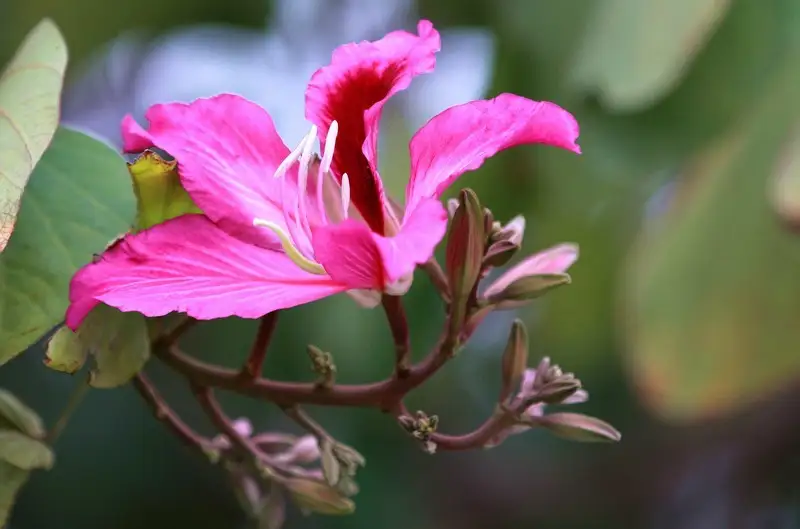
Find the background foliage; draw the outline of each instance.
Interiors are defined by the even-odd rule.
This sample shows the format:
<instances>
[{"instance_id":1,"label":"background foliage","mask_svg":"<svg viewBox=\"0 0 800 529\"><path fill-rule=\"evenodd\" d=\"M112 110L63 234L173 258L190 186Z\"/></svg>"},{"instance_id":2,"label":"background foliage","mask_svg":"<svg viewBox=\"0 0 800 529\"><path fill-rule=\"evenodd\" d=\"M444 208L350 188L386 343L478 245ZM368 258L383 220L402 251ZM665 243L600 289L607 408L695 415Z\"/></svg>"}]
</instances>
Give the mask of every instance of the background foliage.
<instances>
[{"instance_id":1,"label":"background foliage","mask_svg":"<svg viewBox=\"0 0 800 529\"><path fill-rule=\"evenodd\" d=\"M446 0L386 3L392 12L369 0L287 1L144 0L111 4L94 0L5 0L0 6L0 62L5 63L28 31L45 15L60 26L71 52L62 120L115 144L122 114L140 115L149 103L236 90L269 108L290 144L303 133L302 92L308 76L338 43L375 37L424 15L445 32L439 68L390 110L384 131L384 171L392 191L401 192L408 169L405 142L418 125L448 104L505 91L555 101L574 113L581 124L581 158L543 147L507 151L464 180L502 220L521 212L528 216L527 251L566 240L581 244L581 258L571 271L573 282L519 314L531 329L532 355L548 355L581 378L592 396L585 412L608 419L624 433L621 444L592 446L563 443L538 432L514 438L491 452L428 456L417 450L389 419L370 412L327 410L320 418L332 432L367 456L357 514L344 519L292 517L289 527L405 528L606 527L613 528L800 527L800 420L796 410L800 388L800 276L798 128L800 121L800 3L795 0ZM21 493L12 528L236 527L242 516L220 473L168 435L130 388L91 391L58 443L54 469L35 473ZM102 168L113 150L79 133L60 129L27 186L14 237L0 258L0 356L4 361L59 321L68 275L130 223L135 211L127 177ZM307 378L306 343L337 351L342 382L359 382L387 374L392 363L390 341L380 314L360 311L342 298L294 310L282 321L266 370L278 378ZM511 314L491 318L462 355L412 400L442 417L442 430L464 431L491 410L499 379L499 357ZM42 368L41 343L0 368L0 385L14 392L51 424L76 380ZM188 348L200 357L237 366L246 353L254 322L231 320L204 325ZM422 351L434 340L439 306L422 277L409 297L414 346ZM274 409L253 402L230 398L231 409L251 417L257 428L292 428ZM153 377L188 417L205 427L184 386L152 364ZM22 303L14 292L35 282L39 302ZM22 320L38 327L27 340L11 332ZM88 153L64 164L63 149Z\"/></svg>"}]
</instances>

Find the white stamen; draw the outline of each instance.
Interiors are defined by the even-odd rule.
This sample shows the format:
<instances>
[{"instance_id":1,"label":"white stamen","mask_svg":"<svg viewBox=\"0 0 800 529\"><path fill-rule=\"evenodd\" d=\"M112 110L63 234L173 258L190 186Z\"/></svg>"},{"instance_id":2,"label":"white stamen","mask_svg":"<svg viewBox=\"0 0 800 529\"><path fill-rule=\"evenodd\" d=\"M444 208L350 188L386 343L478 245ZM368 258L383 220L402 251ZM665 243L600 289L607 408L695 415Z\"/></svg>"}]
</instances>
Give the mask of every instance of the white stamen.
<instances>
[{"instance_id":1,"label":"white stamen","mask_svg":"<svg viewBox=\"0 0 800 529\"><path fill-rule=\"evenodd\" d=\"M317 134L317 126L312 126L310 133L306 136L300 159L300 165L298 175L298 205L296 221L299 229L303 230L309 238L311 232L307 214L305 201L307 194L307 190L309 166L312 158L312 150Z\"/></svg>"},{"instance_id":2,"label":"white stamen","mask_svg":"<svg viewBox=\"0 0 800 529\"><path fill-rule=\"evenodd\" d=\"M335 120L331 122L329 130L326 136L325 146L321 164L322 172L329 172L334 153L335 145L338 133L338 122Z\"/></svg>"},{"instance_id":3,"label":"white stamen","mask_svg":"<svg viewBox=\"0 0 800 529\"><path fill-rule=\"evenodd\" d=\"M345 172L342 177L341 192L341 196L343 215L343 219L347 220L350 203L350 184L348 175Z\"/></svg>"},{"instance_id":4,"label":"white stamen","mask_svg":"<svg viewBox=\"0 0 800 529\"><path fill-rule=\"evenodd\" d=\"M289 236L280 226L273 222L266 220L257 218L253 220L253 226L263 227L269 229L277 235L285 252L290 259L302 269L310 273L320 275L326 274L324 268L318 263L306 258L295 246L292 242Z\"/></svg>"},{"instance_id":5,"label":"white stamen","mask_svg":"<svg viewBox=\"0 0 800 529\"><path fill-rule=\"evenodd\" d=\"M279 178L284 175L293 164L300 160L305 146L308 141L312 141L316 137L317 131L316 126L312 125L311 131L306 135L302 139L296 148L284 159L276 170L274 176L275 178Z\"/></svg>"}]
</instances>

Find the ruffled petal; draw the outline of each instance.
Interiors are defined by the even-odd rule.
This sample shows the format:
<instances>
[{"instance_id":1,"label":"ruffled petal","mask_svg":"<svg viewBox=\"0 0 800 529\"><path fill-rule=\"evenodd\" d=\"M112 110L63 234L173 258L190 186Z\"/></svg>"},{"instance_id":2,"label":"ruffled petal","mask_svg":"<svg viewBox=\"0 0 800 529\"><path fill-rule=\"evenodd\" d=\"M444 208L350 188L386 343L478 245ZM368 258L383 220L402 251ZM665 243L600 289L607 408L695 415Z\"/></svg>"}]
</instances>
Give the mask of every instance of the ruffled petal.
<instances>
[{"instance_id":1,"label":"ruffled petal","mask_svg":"<svg viewBox=\"0 0 800 529\"><path fill-rule=\"evenodd\" d=\"M194 318L204 320L233 316L255 318L276 310L293 307L344 291L346 287L327 276L314 275L303 271L283 253L249 245L228 234L202 215L184 215L123 239L108 249L97 262L84 266L74 277L70 286L70 306L67 311L66 324L75 330L87 314L99 301L124 311L136 311L150 317L162 316L174 311L185 313Z\"/></svg>"},{"instance_id":2,"label":"ruffled petal","mask_svg":"<svg viewBox=\"0 0 800 529\"><path fill-rule=\"evenodd\" d=\"M389 238L375 233L364 224L351 219L336 225L321 226L314 229L313 240L315 258L333 278L348 285L352 289L362 289L383 290L389 285L412 273L417 265L424 263L432 256L436 246L444 236L447 224L447 212L438 200L428 200L419 205L411 215L406 218L398 234Z\"/></svg>"},{"instance_id":3,"label":"ruffled petal","mask_svg":"<svg viewBox=\"0 0 800 529\"><path fill-rule=\"evenodd\" d=\"M252 227L252 220L257 217L284 224L281 208L280 183L273 178L276 169L290 152L279 136L269 115L263 108L239 96L228 94L199 99L188 104L180 103L160 104L150 107L144 116L149 122L149 130L144 130L129 116L123 120L122 130L124 149L129 152L139 151L152 146L165 150L178 161L178 169L182 184L194 201L207 216L228 232L249 242L267 247L275 247L275 238L269 231Z\"/></svg>"},{"instance_id":4,"label":"ruffled petal","mask_svg":"<svg viewBox=\"0 0 800 529\"><path fill-rule=\"evenodd\" d=\"M579 125L570 113L553 103L533 101L523 97L506 93L489 100L479 100L453 107L435 116L415 134L410 143L411 175L406 194L406 208L413 208L423 198L437 197L463 173L479 168L486 159L505 149L522 144L542 143L580 153L580 149L576 142L579 135Z\"/></svg>"},{"instance_id":5,"label":"ruffled petal","mask_svg":"<svg viewBox=\"0 0 800 529\"><path fill-rule=\"evenodd\" d=\"M343 174L348 173L352 186L352 200L369 226L378 233L384 233L384 192L377 168L377 147L378 125L383 105L394 94L408 87L415 76L432 71L435 65L435 54L440 48L440 36L429 21L421 21L418 25L418 35L396 30L377 41L345 44L334 51L331 64L318 70L313 74L306 93L306 118L318 127L321 141L324 141L332 120L338 121L339 131L333 161L333 169L340 181Z\"/></svg>"},{"instance_id":6,"label":"ruffled petal","mask_svg":"<svg viewBox=\"0 0 800 529\"><path fill-rule=\"evenodd\" d=\"M566 243L549 248L528 257L509 269L484 291L485 297L500 293L513 282L523 277L542 274L558 274L566 272L579 257L579 249L577 245Z\"/></svg>"}]
</instances>

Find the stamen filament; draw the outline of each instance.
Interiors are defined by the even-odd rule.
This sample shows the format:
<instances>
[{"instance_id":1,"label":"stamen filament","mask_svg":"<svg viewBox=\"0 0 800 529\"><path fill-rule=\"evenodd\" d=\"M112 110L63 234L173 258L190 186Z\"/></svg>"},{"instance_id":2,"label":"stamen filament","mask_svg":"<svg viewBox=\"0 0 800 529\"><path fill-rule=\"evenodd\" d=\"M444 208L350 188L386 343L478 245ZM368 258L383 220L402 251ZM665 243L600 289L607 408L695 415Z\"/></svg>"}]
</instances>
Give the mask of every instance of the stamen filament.
<instances>
[{"instance_id":1,"label":"stamen filament","mask_svg":"<svg viewBox=\"0 0 800 529\"><path fill-rule=\"evenodd\" d=\"M333 120L327 133L321 165L322 170L326 173L330 171L335 148L335 145L338 133L338 121Z\"/></svg>"},{"instance_id":2,"label":"stamen filament","mask_svg":"<svg viewBox=\"0 0 800 529\"><path fill-rule=\"evenodd\" d=\"M282 247L289 258L303 270L313 274L322 275L326 274L325 269L319 264L305 257L292 242L288 234L278 225L271 221L257 218L253 220L253 226L263 227L271 230L278 237Z\"/></svg>"},{"instance_id":3,"label":"stamen filament","mask_svg":"<svg viewBox=\"0 0 800 529\"><path fill-rule=\"evenodd\" d=\"M348 219L348 214L350 203L350 184L348 175L345 172L342 177L341 194L341 201L343 213L343 219Z\"/></svg>"}]
</instances>

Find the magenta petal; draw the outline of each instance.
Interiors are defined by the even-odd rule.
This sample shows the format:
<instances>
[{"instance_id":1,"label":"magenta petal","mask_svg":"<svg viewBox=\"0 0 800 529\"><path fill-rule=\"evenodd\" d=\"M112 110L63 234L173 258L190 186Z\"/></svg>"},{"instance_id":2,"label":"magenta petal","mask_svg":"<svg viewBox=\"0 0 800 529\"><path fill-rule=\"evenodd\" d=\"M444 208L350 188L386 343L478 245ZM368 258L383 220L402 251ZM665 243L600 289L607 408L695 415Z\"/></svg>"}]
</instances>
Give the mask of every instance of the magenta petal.
<instances>
[{"instance_id":1,"label":"magenta petal","mask_svg":"<svg viewBox=\"0 0 800 529\"><path fill-rule=\"evenodd\" d=\"M389 238L374 233L365 225L351 219L336 225L321 226L314 229L313 237L314 253L316 258L333 278L348 285L352 289L364 289L383 290L388 285L413 272L416 266L427 261L444 235L447 225L447 212L436 199L422 202L405 220L398 234Z\"/></svg>"},{"instance_id":2,"label":"magenta petal","mask_svg":"<svg viewBox=\"0 0 800 529\"><path fill-rule=\"evenodd\" d=\"M74 277L70 287L70 304L65 321L69 327L75 329L96 303L101 302L125 311L135 311L151 317L162 316L175 310L203 320L232 316L255 318L270 312L307 303L345 290L344 286L328 277L310 274L297 267L284 253L265 249L245 243L222 230L202 215L186 215L171 220L135 235L129 235L105 252L99 261L85 266Z\"/></svg>"},{"instance_id":3,"label":"magenta petal","mask_svg":"<svg viewBox=\"0 0 800 529\"><path fill-rule=\"evenodd\" d=\"M336 281L347 284L350 289L371 289L382 290L386 281L381 254L373 233L369 227L350 218L337 225L321 225L313 228L313 246L315 258Z\"/></svg>"},{"instance_id":4,"label":"magenta petal","mask_svg":"<svg viewBox=\"0 0 800 529\"><path fill-rule=\"evenodd\" d=\"M387 277L389 281L395 281L412 272L417 265L427 262L433 254L436 247L443 238L447 228L448 218L447 212L443 205L436 199L430 199L419 202L413 211L407 211L401 228L398 234L392 237L384 237L376 236L383 258Z\"/></svg>"},{"instance_id":5,"label":"magenta petal","mask_svg":"<svg viewBox=\"0 0 800 529\"><path fill-rule=\"evenodd\" d=\"M528 257L509 269L485 290L484 297L500 293L513 282L523 277L544 274L556 274L565 273L578 258L579 252L578 245L565 243L544 250Z\"/></svg>"},{"instance_id":6,"label":"magenta petal","mask_svg":"<svg viewBox=\"0 0 800 529\"><path fill-rule=\"evenodd\" d=\"M195 202L208 217L227 231L249 242L267 247L274 247L275 239L270 231L254 227L252 223L255 217L272 220L282 225L280 182L273 178L276 168L289 155L289 150L280 138L268 113L256 104L236 95L223 94L210 98L198 99L189 104L177 103L153 105L146 113L150 130L144 131L129 118L123 121L123 134L126 151L135 151L148 147L148 142L166 151L178 161L178 169L182 184Z\"/></svg>"},{"instance_id":7,"label":"magenta petal","mask_svg":"<svg viewBox=\"0 0 800 529\"><path fill-rule=\"evenodd\" d=\"M131 115L126 115L121 124L121 132L123 143L123 151L128 153L141 152L154 146L153 140L149 133L142 128L134 119Z\"/></svg>"},{"instance_id":8,"label":"magenta petal","mask_svg":"<svg viewBox=\"0 0 800 529\"><path fill-rule=\"evenodd\" d=\"M523 97L507 93L490 100L475 101L450 108L435 116L416 133L410 143L410 152L412 171L406 194L407 207L413 208L420 199L431 197L437 197L463 173L479 168L486 159L505 149L522 144L542 143L581 153L576 141L579 134L579 124L570 113L553 103L533 101Z\"/></svg>"},{"instance_id":9,"label":"magenta petal","mask_svg":"<svg viewBox=\"0 0 800 529\"><path fill-rule=\"evenodd\" d=\"M352 199L362 216L375 232L383 233L384 190L377 169L377 148L378 126L383 105L394 94L408 87L415 76L432 71L435 65L435 54L440 50L440 37L430 22L422 20L418 25L418 35L396 30L377 41L346 44L334 50L331 64L316 71L311 78L306 95L306 118L319 127L320 137L323 141L333 120L338 121L339 129L332 169L341 183L342 174L347 173L351 181Z\"/></svg>"}]
</instances>

